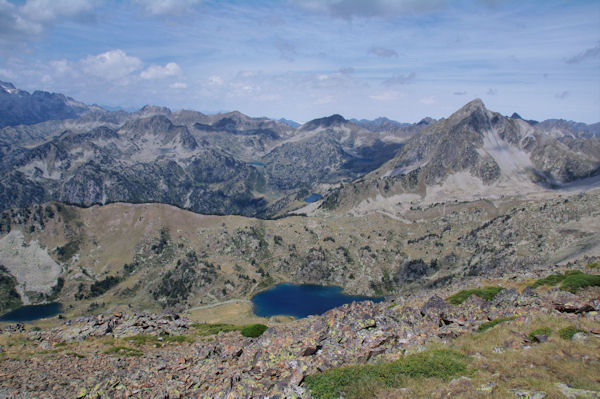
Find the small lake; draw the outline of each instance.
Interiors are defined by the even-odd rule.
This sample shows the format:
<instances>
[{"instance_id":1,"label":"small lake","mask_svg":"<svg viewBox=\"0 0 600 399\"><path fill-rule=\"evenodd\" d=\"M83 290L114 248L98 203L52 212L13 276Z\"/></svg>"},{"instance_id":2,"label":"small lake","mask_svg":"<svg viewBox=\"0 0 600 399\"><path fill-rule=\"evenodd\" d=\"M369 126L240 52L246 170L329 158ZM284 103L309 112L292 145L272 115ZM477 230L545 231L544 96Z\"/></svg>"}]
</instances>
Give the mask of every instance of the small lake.
<instances>
[{"instance_id":1,"label":"small lake","mask_svg":"<svg viewBox=\"0 0 600 399\"><path fill-rule=\"evenodd\" d=\"M260 166L264 166L262 167L267 166L264 163L257 161L252 161L248 162L249 165Z\"/></svg>"},{"instance_id":2,"label":"small lake","mask_svg":"<svg viewBox=\"0 0 600 399\"><path fill-rule=\"evenodd\" d=\"M376 297L354 296L343 294L341 287L330 286L308 285L279 284L272 288L255 295L252 299L255 314L262 317L268 317L276 315L289 315L298 318L302 318L312 315L317 315L322 314L331 309L348 303L369 300L376 302L384 301L384 297Z\"/></svg>"},{"instance_id":3,"label":"small lake","mask_svg":"<svg viewBox=\"0 0 600 399\"><path fill-rule=\"evenodd\" d=\"M312 193L311 195L304 199L304 201L308 203L312 203L317 201L323 198L324 197L320 194L316 193Z\"/></svg>"},{"instance_id":4,"label":"small lake","mask_svg":"<svg viewBox=\"0 0 600 399\"><path fill-rule=\"evenodd\" d=\"M35 305L31 305L23 306L1 316L0 321L7 322L24 322L37 320L58 315L62 310L62 305L59 303L49 303L51 304Z\"/></svg>"}]
</instances>

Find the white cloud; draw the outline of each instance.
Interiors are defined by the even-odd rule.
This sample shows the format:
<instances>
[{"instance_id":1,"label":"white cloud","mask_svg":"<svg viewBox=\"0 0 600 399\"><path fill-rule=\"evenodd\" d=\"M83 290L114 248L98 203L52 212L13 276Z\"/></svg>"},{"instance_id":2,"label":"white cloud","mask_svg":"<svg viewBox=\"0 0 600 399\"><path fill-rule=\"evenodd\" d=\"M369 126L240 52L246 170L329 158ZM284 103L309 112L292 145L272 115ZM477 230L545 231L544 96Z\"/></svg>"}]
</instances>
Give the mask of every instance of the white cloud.
<instances>
[{"instance_id":1,"label":"white cloud","mask_svg":"<svg viewBox=\"0 0 600 399\"><path fill-rule=\"evenodd\" d=\"M191 10L195 6L201 3L203 0L136 0L136 2L143 7L146 13L153 15L159 15L163 16L170 15L181 15Z\"/></svg>"},{"instance_id":2,"label":"white cloud","mask_svg":"<svg viewBox=\"0 0 600 399\"><path fill-rule=\"evenodd\" d=\"M169 84L169 88L174 89L185 89L189 86L186 83L182 82L176 82L170 85Z\"/></svg>"},{"instance_id":3,"label":"white cloud","mask_svg":"<svg viewBox=\"0 0 600 399\"><path fill-rule=\"evenodd\" d=\"M140 77L144 79L156 79L179 75L181 74L181 69L175 62L171 62L162 67L158 65L153 65L141 72Z\"/></svg>"},{"instance_id":4,"label":"white cloud","mask_svg":"<svg viewBox=\"0 0 600 399\"><path fill-rule=\"evenodd\" d=\"M414 82L416 77L416 73L415 72L411 72L410 74L404 75L397 74L383 81L384 86L400 85L404 85L409 84Z\"/></svg>"},{"instance_id":5,"label":"white cloud","mask_svg":"<svg viewBox=\"0 0 600 399\"><path fill-rule=\"evenodd\" d=\"M281 95L277 94L264 94L257 97L257 99L261 101L271 102L275 101L279 101L282 99Z\"/></svg>"},{"instance_id":6,"label":"white cloud","mask_svg":"<svg viewBox=\"0 0 600 399\"><path fill-rule=\"evenodd\" d=\"M98 2L89 0L29 0L20 8L20 13L26 18L33 21L48 23L52 23L61 18L77 19L86 18L92 15L94 9Z\"/></svg>"},{"instance_id":7,"label":"white cloud","mask_svg":"<svg viewBox=\"0 0 600 399\"><path fill-rule=\"evenodd\" d=\"M66 20L87 21L94 19L94 11L101 0L28 0L23 4L18 6L5 0L0 0L0 44L11 46L22 44L26 41L42 34L47 29L58 23Z\"/></svg>"},{"instance_id":8,"label":"white cloud","mask_svg":"<svg viewBox=\"0 0 600 399\"><path fill-rule=\"evenodd\" d=\"M217 75L213 75L209 77L208 80L209 85L219 86L224 84L223 78Z\"/></svg>"},{"instance_id":9,"label":"white cloud","mask_svg":"<svg viewBox=\"0 0 600 399\"><path fill-rule=\"evenodd\" d=\"M319 104L319 105L332 103L334 101L334 97L332 96L324 96L326 97L321 97L317 99L316 98L315 104Z\"/></svg>"},{"instance_id":10,"label":"white cloud","mask_svg":"<svg viewBox=\"0 0 600 399\"><path fill-rule=\"evenodd\" d=\"M402 16L428 13L442 9L446 7L447 0L340 0L292 0L292 2L309 11L317 13L328 13L335 17L349 19L353 17L373 17L390 18Z\"/></svg>"},{"instance_id":11,"label":"white cloud","mask_svg":"<svg viewBox=\"0 0 600 399\"><path fill-rule=\"evenodd\" d=\"M91 55L80 61L81 67L85 73L108 80L115 80L123 78L140 69L143 65L142 61L136 57L128 56L124 51L117 49L93 56Z\"/></svg>"},{"instance_id":12,"label":"white cloud","mask_svg":"<svg viewBox=\"0 0 600 399\"><path fill-rule=\"evenodd\" d=\"M376 93L369 96L371 99L379 101L390 101L395 100L402 96L402 94L400 91L392 90L388 90L382 92Z\"/></svg>"},{"instance_id":13,"label":"white cloud","mask_svg":"<svg viewBox=\"0 0 600 399\"><path fill-rule=\"evenodd\" d=\"M426 97L419 100L420 103L427 105L431 105L436 104L437 101L436 100L434 96L429 96L431 97Z\"/></svg>"},{"instance_id":14,"label":"white cloud","mask_svg":"<svg viewBox=\"0 0 600 399\"><path fill-rule=\"evenodd\" d=\"M373 54L379 57L384 58L389 58L398 57L398 53L395 50L387 48L381 47L373 47L369 50L369 54Z\"/></svg>"},{"instance_id":15,"label":"white cloud","mask_svg":"<svg viewBox=\"0 0 600 399\"><path fill-rule=\"evenodd\" d=\"M53 60L49 62L51 68L58 74L63 74L68 73L72 71L72 67L70 63L65 59L60 59L58 60Z\"/></svg>"},{"instance_id":16,"label":"white cloud","mask_svg":"<svg viewBox=\"0 0 600 399\"><path fill-rule=\"evenodd\" d=\"M16 74L11 71L7 69L0 68L0 77L2 77L4 79L11 80L15 78L16 78Z\"/></svg>"}]
</instances>

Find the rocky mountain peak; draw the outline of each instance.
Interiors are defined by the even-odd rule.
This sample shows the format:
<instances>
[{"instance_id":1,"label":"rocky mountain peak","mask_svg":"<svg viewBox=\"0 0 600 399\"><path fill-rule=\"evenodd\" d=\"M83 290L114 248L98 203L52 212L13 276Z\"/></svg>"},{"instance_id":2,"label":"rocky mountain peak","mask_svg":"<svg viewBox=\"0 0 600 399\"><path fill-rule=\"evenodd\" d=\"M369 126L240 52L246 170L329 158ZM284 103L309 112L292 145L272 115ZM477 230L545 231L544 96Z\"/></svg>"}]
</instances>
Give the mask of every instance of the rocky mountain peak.
<instances>
[{"instance_id":1,"label":"rocky mountain peak","mask_svg":"<svg viewBox=\"0 0 600 399\"><path fill-rule=\"evenodd\" d=\"M471 130L481 132L489 128L490 118L492 117L493 113L487 110L482 100L477 98L466 104L461 108L450 116L448 119L449 126L458 126L459 124L469 126Z\"/></svg>"},{"instance_id":2,"label":"rocky mountain peak","mask_svg":"<svg viewBox=\"0 0 600 399\"><path fill-rule=\"evenodd\" d=\"M30 125L50 120L58 120L76 118L90 109L87 105L78 102L62 94L43 91L35 91L31 94L24 90L19 90L11 83L0 81L0 128L7 126Z\"/></svg>"},{"instance_id":3,"label":"rocky mountain peak","mask_svg":"<svg viewBox=\"0 0 600 399\"><path fill-rule=\"evenodd\" d=\"M148 117L154 115L169 115L171 114L171 110L169 108L160 106L150 105L146 105L136 112L137 115L141 117Z\"/></svg>"},{"instance_id":4,"label":"rocky mountain peak","mask_svg":"<svg viewBox=\"0 0 600 399\"><path fill-rule=\"evenodd\" d=\"M315 119L308 122L304 124L301 128L303 130L311 130L316 129L320 127L324 128L328 128L341 125L348 122L344 117L338 114L333 114L333 115L326 117Z\"/></svg>"},{"instance_id":5,"label":"rocky mountain peak","mask_svg":"<svg viewBox=\"0 0 600 399\"><path fill-rule=\"evenodd\" d=\"M436 122L436 120L430 117L425 117L420 121L416 124L421 126L424 125L430 125Z\"/></svg>"},{"instance_id":6,"label":"rocky mountain peak","mask_svg":"<svg viewBox=\"0 0 600 399\"><path fill-rule=\"evenodd\" d=\"M487 111L485 105L481 99L477 98L476 98L463 106L457 113L460 112L466 113L470 113L482 111Z\"/></svg>"},{"instance_id":7,"label":"rocky mountain peak","mask_svg":"<svg viewBox=\"0 0 600 399\"><path fill-rule=\"evenodd\" d=\"M173 127L172 122L164 115L160 114L147 117L138 118L129 122L123 126L123 130L130 131L138 132L143 132L162 133L166 132Z\"/></svg>"},{"instance_id":8,"label":"rocky mountain peak","mask_svg":"<svg viewBox=\"0 0 600 399\"><path fill-rule=\"evenodd\" d=\"M10 94L11 94L17 90L13 84L9 82L0 81L0 88L1 88L6 92Z\"/></svg>"}]
</instances>

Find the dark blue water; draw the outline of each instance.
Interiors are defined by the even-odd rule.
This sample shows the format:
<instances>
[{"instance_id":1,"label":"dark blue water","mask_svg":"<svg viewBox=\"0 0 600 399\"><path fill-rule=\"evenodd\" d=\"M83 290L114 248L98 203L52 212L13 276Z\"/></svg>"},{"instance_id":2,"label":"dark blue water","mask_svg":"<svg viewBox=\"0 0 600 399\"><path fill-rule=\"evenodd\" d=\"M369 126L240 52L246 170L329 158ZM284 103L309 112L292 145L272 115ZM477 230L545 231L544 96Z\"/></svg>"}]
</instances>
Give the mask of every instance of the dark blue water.
<instances>
[{"instance_id":1,"label":"dark blue water","mask_svg":"<svg viewBox=\"0 0 600 399\"><path fill-rule=\"evenodd\" d=\"M252 298L255 314L262 317L268 317L276 315L289 315L298 318L302 318L311 315L317 315L325 313L328 310L355 301L359 301L370 300L374 302L381 302L385 298L379 297L351 296L342 293L342 288L333 286L280 284L256 295Z\"/></svg>"},{"instance_id":2,"label":"dark blue water","mask_svg":"<svg viewBox=\"0 0 600 399\"><path fill-rule=\"evenodd\" d=\"M311 195L304 199L304 201L308 203L312 203L317 201L321 199L322 197L322 195L316 193L312 193Z\"/></svg>"},{"instance_id":3,"label":"dark blue water","mask_svg":"<svg viewBox=\"0 0 600 399\"><path fill-rule=\"evenodd\" d=\"M36 320L49 317L55 316L62 311L62 305L59 303L49 303L51 304L35 305L31 305L23 306L1 316L0 321L9 322L23 322Z\"/></svg>"},{"instance_id":4,"label":"dark blue water","mask_svg":"<svg viewBox=\"0 0 600 399\"><path fill-rule=\"evenodd\" d=\"M251 161L247 163L250 165L261 166L265 166L265 164L261 162L257 161Z\"/></svg>"}]
</instances>

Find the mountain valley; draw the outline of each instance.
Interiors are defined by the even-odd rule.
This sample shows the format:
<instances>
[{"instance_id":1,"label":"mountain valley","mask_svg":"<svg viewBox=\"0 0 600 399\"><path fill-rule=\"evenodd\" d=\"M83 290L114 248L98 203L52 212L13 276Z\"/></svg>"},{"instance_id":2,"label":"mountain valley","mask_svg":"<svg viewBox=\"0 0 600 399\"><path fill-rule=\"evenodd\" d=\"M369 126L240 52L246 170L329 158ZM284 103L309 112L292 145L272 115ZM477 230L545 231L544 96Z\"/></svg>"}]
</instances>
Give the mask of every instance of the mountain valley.
<instances>
[{"instance_id":1,"label":"mountain valley","mask_svg":"<svg viewBox=\"0 0 600 399\"><path fill-rule=\"evenodd\" d=\"M80 103L63 95L40 92L31 94L0 81L0 229L0 314L25 305L58 302L64 307L58 319L39 320L31 325L0 323L0 378L0 397L12 397L12 391L74 397L150 397L169 391L168 397L351 397L364 397L366 391L327 391L321 378L342 378L348 365L376 381L367 395L383 397L526 397L542 390L552 397L597 393L598 348L600 336L598 262L600 258L600 132L597 126L560 120L532 121L491 111L477 98L445 118L409 124L381 118L372 121L348 119L336 114L302 123L250 117L236 111L211 115L148 105L136 112L110 111ZM384 303L357 302L297 321L288 316L258 317L252 313L252 296L280 283L339 286L348 294L385 297ZM462 367L448 375L424 374L430 386L414 375L402 377L403 387L377 380L368 369L437 355ZM50 370L53 363L64 365L74 361L81 369L70 371L69 381ZM532 363L523 379L502 367L502 355L514 369L521 362ZM556 335L565 328L575 329L567 342ZM266 325L260 334L246 333L258 323ZM35 369L30 385L22 370Z\"/></svg>"}]
</instances>

